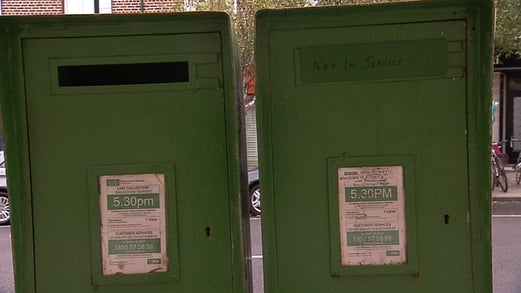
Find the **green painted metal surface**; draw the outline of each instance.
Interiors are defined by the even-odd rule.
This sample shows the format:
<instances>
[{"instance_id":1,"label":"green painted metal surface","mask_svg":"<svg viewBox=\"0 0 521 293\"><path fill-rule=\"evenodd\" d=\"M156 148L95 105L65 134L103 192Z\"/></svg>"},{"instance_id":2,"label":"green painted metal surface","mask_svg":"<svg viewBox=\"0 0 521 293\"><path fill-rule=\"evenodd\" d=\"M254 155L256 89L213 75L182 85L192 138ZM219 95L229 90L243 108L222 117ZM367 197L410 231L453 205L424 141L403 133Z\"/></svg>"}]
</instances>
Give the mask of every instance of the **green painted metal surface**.
<instances>
[{"instance_id":1,"label":"green painted metal surface","mask_svg":"<svg viewBox=\"0 0 521 293\"><path fill-rule=\"evenodd\" d=\"M491 268L489 172L489 119L492 53L492 1L432 1L370 6L261 11L257 16L256 50L258 118L261 181L263 193L263 236L265 292L491 292Z\"/></svg>"},{"instance_id":2,"label":"green painted metal surface","mask_svg":"<svg viewBox=\"0 0 521 293\"><path fill-rule=\"evenodd\" d=\"M9 169L9 186L12 200L16 290L22 292L247 292L246 249L242 238L243 230L240 197L242 190L241 162L245 162L242 144L241 118L236 79L236 54L228 16L220 13L139 16L35 17L7 17L0 19L1 40L0 45L0 94ZM130 269L133 262L140 263L141 267Z\"/></svg>"}]
</instances>

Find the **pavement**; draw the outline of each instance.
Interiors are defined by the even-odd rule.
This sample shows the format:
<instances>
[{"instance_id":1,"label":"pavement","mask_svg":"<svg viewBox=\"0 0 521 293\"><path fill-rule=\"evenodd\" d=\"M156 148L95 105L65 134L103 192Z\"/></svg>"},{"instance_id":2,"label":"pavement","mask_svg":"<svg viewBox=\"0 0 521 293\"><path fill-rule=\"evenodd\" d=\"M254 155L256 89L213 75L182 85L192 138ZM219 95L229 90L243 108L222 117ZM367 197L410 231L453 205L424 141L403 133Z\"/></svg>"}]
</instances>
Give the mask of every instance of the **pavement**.
<instances>
[{"instance_id":1,"label":"pavement","mask_svg":"<svg viewBox=\"0 0 521 293\"><path fill-rule=\"evenodd\" d=\"M512 165L505 165L505 171L507 172L508 184L508 188L507 192L503 192L500 187L495 187L492 192L492 199L497 201L508 200L517 200L521 201L521 184L516 184L515 173Z\"/></svg>"}]
</instances>

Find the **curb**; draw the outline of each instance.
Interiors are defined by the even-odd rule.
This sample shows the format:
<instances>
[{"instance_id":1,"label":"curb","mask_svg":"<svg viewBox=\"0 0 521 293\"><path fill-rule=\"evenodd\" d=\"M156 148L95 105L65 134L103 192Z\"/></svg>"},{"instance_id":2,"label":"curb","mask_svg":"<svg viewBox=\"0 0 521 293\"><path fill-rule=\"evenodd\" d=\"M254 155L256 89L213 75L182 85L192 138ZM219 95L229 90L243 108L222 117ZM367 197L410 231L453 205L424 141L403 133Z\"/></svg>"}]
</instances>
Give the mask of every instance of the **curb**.
<instances>
[{"instance_id":1,"label":"curb","mask_svg":"<svg viewBox=\"0 0 521 293\"><path fill-rule=\"evenodd\" d=\"M521 197L517 196L492 196L492 201L521 201Z\"/></svg>"}]
</instances>

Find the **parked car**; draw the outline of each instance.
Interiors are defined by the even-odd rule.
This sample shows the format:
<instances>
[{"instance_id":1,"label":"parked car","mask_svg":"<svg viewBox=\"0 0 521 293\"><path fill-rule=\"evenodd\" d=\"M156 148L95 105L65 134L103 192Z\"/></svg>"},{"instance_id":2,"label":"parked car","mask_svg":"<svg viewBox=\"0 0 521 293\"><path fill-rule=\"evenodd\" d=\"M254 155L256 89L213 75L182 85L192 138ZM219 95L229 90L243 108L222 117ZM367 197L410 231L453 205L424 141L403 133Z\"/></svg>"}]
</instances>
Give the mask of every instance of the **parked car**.
<instances>
[{"instance_id":1,"label":"parked car","mask_svg":"<svg viewBox=\"0 0 521 293\"><path fill-rule=\"evenodd\" d=\"M0 151L0 225L4 225L10 223L10 207L7 189L6 169L5 164L4 155L3 151Z\"/></svg>"},{"instance_id":2,"label":"parked car","mask_svg":"<svg viewBox=\"0 0 521 293\"><path fill-rule=\"evenodd\" d=\"M260 215L261 211L261 195L259 181L259 173L258 169L253 169L255 170L248 171L248 179L249 193L250 213L252 216L256 216Z\"/></svg>"}]
</instances>

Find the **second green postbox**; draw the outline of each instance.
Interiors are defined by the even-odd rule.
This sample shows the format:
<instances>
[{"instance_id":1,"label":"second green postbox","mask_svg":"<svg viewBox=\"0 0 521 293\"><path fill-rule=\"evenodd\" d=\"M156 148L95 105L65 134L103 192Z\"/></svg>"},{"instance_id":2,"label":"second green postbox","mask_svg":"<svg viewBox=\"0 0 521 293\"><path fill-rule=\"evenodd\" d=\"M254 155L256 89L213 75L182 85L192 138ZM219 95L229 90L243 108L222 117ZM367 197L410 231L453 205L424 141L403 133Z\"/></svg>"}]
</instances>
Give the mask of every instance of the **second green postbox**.
<instances>
[{"instance_id":1,"label":"second green postbox","mask_svg":"<svg viewBox=\"0 0 521 293\"><path fill-rule=\"evenodd\" d=\"M240 103L237 97L233 39L228 16L223 13L66 17L7 17L0 20L0 93L6 140L12 205L16 287L18 292L246 292L245 269L239 199L241 192L240 159L243 155L240 143Z\"/></svg>"},{"instance_id":2,"label":"second green postbox","mask_svg":"<svg viewBox=\"0 0 521 293\"><path fill-rule=\"evenodd\" d=\"M492 11L491 1L431 1L367 6L318 8L260 12L257 16L257 87L263 216L264 275L266 292L491 292L491 263L489 197L489 116L491 79Z\"/></svg>"}]
</instances>

